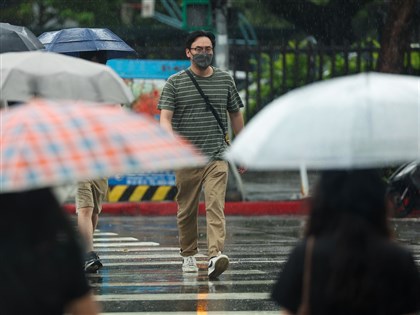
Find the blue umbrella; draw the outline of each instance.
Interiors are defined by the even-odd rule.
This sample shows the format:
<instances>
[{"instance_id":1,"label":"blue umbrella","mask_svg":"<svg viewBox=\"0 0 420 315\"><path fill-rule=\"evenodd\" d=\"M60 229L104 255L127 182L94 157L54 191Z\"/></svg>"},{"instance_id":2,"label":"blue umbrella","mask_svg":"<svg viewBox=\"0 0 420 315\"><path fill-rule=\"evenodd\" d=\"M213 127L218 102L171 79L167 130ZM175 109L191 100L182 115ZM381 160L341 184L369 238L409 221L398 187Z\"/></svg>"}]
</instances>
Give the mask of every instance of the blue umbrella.
<instances>
[{"instance_id":1,"label":"blue umbrella","mask_svg":"<svg viewBox=\"0 0 420 315\"><path fill-rule=\"evenodd\" d=\"M45 32L39 36L39 40L44 44L47 51L55 52L80 57L80 53L87 52L93 52L104 51L106 54L106 59L124 58L131 55L137 55L136 51L132 48L119 37L107 28L69 28L57 31Z\"/></svg>"}]
</instances>

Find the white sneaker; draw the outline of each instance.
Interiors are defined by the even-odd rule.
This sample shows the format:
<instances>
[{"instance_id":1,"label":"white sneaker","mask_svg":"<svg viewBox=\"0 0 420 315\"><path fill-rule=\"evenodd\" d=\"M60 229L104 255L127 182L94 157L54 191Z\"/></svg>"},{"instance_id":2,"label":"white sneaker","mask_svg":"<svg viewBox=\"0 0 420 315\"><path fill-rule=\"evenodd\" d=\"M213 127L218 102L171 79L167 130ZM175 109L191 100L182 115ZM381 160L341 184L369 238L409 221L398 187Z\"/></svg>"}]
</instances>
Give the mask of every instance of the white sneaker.
<instances>
[{"instance_id":1,"label":"white sneaker","mask_svg":"<svg viewBox=\"0 0 420 315\"><path fill-rule=\"evenodd\" d=\"M216 278L224 272L228 268L229 264L229 257L223 254L221 254L217 256L210 259L208 265L208 274L209 278Z\"/></svg>"},{"instance_id":2,"label":"white sneaker","mask_svg":"<svg viewBox=\"0 0 420 315\"><path fill-rule=\"evenodd\" d=\"M198 269L195 257L193 256L189 256L187 257L183 257L183 263L182 268L183 272L198 272Z\"/></svg>"}]
</instances>

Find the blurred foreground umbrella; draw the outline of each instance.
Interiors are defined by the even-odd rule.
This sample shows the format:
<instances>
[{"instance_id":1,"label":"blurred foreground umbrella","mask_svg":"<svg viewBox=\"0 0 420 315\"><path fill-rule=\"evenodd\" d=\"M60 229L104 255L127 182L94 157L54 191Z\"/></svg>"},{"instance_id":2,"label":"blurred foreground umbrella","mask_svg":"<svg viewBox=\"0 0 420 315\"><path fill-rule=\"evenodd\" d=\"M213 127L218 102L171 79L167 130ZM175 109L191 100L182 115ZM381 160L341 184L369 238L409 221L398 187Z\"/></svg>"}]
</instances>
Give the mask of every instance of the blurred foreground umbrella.
<instances>
[{"instance_id":1,"label":"blurred foreground umbrella","mask_svg":"<svg viewBox=\"0 0 420 315\"><path fill-rule=\"evenodd\" d=\"M134 49L127 44L118 36L108 29L104 28L70 28L68 29L63 29L58 31L46 32L40 35L39 39L45 46L48 51L61 53L80 57L79 52L96 51L106 51L106 59L124 58L130 55L135 55L137 54Z\"/></svg>"},{"instance_id":2,"label":"blurred foreground umbrella","mask_svg":"<svg viewBox=\"0 0 420 315\"><path fill-rule=\"evenodd\" d=\"M170 170L184 167L204 164L207 160L197 152L193 146L163 130L158 123L146 116L128 111L114 105L87 104L83 102L55 102L38 99L25 104L16 106L7 111L0 111L2 128L1 140L0 177L0 192L13 191L72 183L79 180L137 172Z\"/></svg>"},{"instance_id":3,"label":"blurred foreground umbrella","mask_svg":"<svg viewBox=\"0 0 420 315\"><path fill-rule=\"evenodd\" d=\"M279 169L298 169L303 166L309 169L336 169L382 167L420 159L420 77L374 73L365 73L325 81L294 90L275 100L254 117L233 143L227 154L230 159L249 168L270 170Z\"/></svg>"},{"instance_id":4,"label":"blurred foreground umbrella","mask_svg":"<svg viewBox=\"0 0 420 315\"><path fill-rule=\"evenodd\" d=\"M25 51L40 50L45 49L44 45L40 41L27 27L21 26L12 25L8 23L0 23L0 53L21 51Z\"/></svg>"},{"instance_id":5,"label":"blurred foreground umbrella","mask_svg":"<svg viewBox=\"0 0 420 315\"><path fill-rule=\"evenodd\" d=\"M83 100L96 102L115 103L129 103L133 100L133 96L130 90L123 81L110 67L78 58L63 55L55 53L31 51L33 52L24 52L6 53L0 55L0 99L18 101L25 101L35 96L51 99L62 99Z\"/></svg>"}]
</instances>

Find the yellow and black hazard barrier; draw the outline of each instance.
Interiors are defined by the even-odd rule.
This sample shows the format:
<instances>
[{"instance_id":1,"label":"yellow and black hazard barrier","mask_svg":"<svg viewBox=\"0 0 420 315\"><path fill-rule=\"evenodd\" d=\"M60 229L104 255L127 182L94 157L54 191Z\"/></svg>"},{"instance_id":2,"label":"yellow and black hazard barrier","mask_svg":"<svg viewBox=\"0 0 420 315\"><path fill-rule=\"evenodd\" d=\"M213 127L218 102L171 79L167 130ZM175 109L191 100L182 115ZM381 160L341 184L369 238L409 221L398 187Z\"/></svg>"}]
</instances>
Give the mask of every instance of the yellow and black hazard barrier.
<instances>
[{"instance_id":1,"label":"yellow and black hazard barrier","mask_svg":"<svg viewBox=\"0 0 420 315\"><path fill-rule=\"evenodd\" d=\"M176 190L176 186L158 186L140 185L136 186L132 185L117 185L113 186L109 186L109 194L108 196L109 202L130 201L171 201L175 200Z\"/></svg>"}]
</instances>

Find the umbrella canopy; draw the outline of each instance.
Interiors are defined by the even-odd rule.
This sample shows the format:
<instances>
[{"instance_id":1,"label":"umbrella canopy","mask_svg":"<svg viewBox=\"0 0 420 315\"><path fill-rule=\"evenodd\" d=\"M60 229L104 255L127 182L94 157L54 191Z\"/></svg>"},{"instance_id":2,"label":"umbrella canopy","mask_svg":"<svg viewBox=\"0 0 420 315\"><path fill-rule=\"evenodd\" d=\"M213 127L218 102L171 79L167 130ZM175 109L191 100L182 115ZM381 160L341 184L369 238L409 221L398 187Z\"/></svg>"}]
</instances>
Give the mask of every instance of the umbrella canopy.
<instances>
[{"instance_id":1,"label":"umbrella canopy","mask_svg":"<svg viewBox=\"0 0 420 315\"><path fill-rule=\"evenodd\" d=\"M137 54L134 49L127 44L119 37L107 28L69 28L56 31L46 32L40 35L39 40L45 45L46 50L75 56L79 57L79 52L94 51L106 51L107 59L122 58L126 57L129 55L135 55Z\"/></svg>"},{"instance_id":2,"label":"umbrella canopy","mask_svg":"<svg viewBox=\"0 0 420 315\"><path fill-rule=\"evenodd\" d=\"M35 96L51 99L62 99L83 100L95 102L114 103L129 103L133 100L133 96L130 90L123 81L111 68L101 64L88 61L78 58L63 55L55 53L33 51L25 52L5 53L0 55L0 99L18 101L25 101Z\"/></svg>"},{"instance_id":3,"label":"umbrella canopy","mask_svg":"<svg viewBox=\"0 0 420 315\"><path fill-rule=\"evenodd\" d=\"M315 83L292 91L272 102L253 118L241 134L237 137L226 155L235 162L250 168L271 170L276 169L297 169L303 167L310 169L337 169L379 167L400 164L404 162L420 159L420 77L373 73L364 73Z\"/></svg>"},{"instance_id":4,"label":"umbrella canopy","mask_svg":"<svg viewBox=\"0 0 420 315\"><path fill-rule=\"evenodd\" d=\"M7 23L0 23L0 53L21 51L25 51L40 50L45 49L44 45L40 41L29 29L23 26L18 26Z\"/></svg>"},{"instance_id":5,"label":"umbrella canopy","mask_svg":"<svg viewBox=\"0 0 420 315\"><path fill-rule=\"evenodd\" d=\"M157 122L145 115L138 114L114 105L98 105L81 102L57 102L35 99L26 104L16 106L7 111L0 111L2 128L1 140L0 179L0 192L16 191L72 183L76 181L120 174L150 171L162 171L204 164L206 160L193 146L164 130Z\"/></svg>"}]
</instances>

